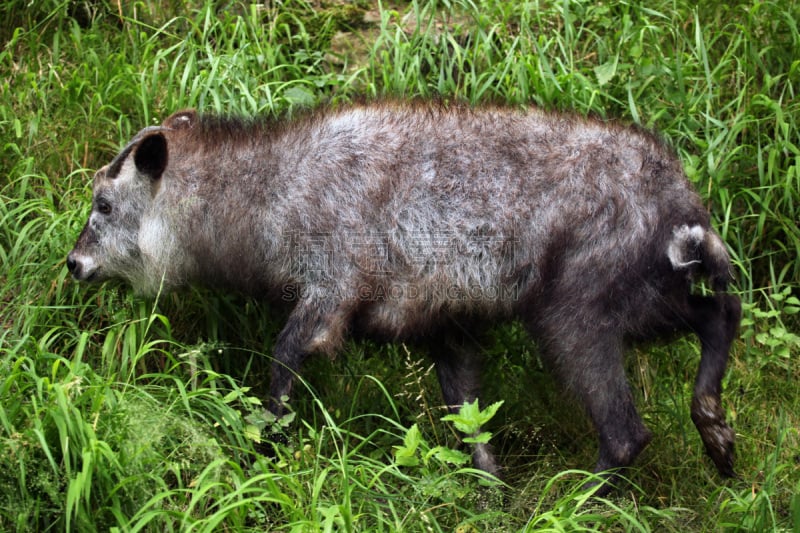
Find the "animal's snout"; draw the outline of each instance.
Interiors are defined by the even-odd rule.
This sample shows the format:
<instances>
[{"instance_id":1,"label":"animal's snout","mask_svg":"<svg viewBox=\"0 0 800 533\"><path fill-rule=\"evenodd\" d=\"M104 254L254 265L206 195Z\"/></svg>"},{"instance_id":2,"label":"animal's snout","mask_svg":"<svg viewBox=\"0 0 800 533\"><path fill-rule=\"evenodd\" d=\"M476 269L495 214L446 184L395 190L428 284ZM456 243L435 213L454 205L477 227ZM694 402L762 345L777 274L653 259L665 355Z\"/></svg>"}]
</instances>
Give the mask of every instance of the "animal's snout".
<instances>
[{"instance_id":1,"label":"animal's snout","mask_svg":"<svg viewBox=\"0 0 800 533\"><path fill-rule=\"evenodd\" d=\"M67 255L66 264L68 269L74 279L78 281L91 281L94 276L95 269L91 261L81 257L80 255L73 250Z\"/></svg>"},{"instance_id":2,"label":"animal's snout","mask_svg":"<svg viewBox=\"0 0 800 533\"><path fill-rule=\"evenodd\" d=\"M105 279L100 274L100 265L97 264L93 257L82 254L78 249L73 249L68 255L66 261L66 265L73 278L77 281L93 282Z\"/></svg>"}]
</instances>

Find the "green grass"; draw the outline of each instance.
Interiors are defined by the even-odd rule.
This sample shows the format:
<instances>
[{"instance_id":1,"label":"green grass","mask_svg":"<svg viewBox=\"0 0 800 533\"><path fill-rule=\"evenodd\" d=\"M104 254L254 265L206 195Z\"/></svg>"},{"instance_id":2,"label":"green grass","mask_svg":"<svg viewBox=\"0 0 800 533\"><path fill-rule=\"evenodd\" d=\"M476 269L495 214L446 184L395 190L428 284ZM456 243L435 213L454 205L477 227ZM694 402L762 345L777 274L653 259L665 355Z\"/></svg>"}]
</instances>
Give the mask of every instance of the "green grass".
<instances>
[{"instance_id":1,"label":"green grass","mask_svg":"<svg viewBox=\"0 0 800 533\"><path fill-rule=\"evenodd\" d=\"M800 527L800 396L798 388L800 285L800 34L797 2L726 3L655 0L647 3L453 1L353 3L290 1L266 3L90 2L9 2L0 7L0 151L0 531L539 531L546 530L683 531L799 531ZM746 310L725 382L725 405L737 434L737 480L720 480L707 458L687 413L699 350L692 339L630 354L629 370L640 409L656 438L629 473L631 482L609 500L592 500L580 488L597 451L590 425L542 367L533 345L516 324L497 329L489 346L484 404L505 402L488 426L506 469L502 491L463 464L428 361L411 347L352 342L336 361L312 360L291 404L298 415L289 426L287 446L258 442L259 429L271 423L262 415L271 343L282 321L263 303L197 289L147 302L133 298L123 286L85 287L71 282L63 262L87 215L91 175L135 132L182 107L246 115L289 113L302 107L363 97L384 95L524 103L633 122L658 130L674 145L730 248Z\"/></svg>"}]
</instances>

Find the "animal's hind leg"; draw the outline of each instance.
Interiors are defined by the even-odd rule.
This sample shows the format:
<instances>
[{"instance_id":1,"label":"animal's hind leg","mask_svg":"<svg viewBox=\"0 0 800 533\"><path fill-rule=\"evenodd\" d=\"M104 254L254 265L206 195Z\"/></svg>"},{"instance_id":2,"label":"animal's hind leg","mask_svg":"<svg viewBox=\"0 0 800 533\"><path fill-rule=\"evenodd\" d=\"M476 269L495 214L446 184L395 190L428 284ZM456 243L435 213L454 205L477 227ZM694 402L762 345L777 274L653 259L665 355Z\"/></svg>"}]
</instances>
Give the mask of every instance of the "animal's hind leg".
<instances>
[{"instance_id":1,"label":"animal's hind leg","mask_svg":"<svg viewBox=\"0 0 800 533\"><path fill-rule=\"evenodd\" d=\"M721 405L721 382L726 368L729 350L737 331L741 313L741 307L738 297L726 294L717 294L713 296L689 296L690 309L688 319L692 328L701 340L701 359L695 384L691 410L692 419L700 434L708 454L712 459L721 475L728 477L735 477L733 465L735 433L725 421L725 413Z\"/></svg>"},{"instance_id":2,"label":"animal's hind leg","mask_svg":"<svg viewBox=\"0 0 800 533\"><path fill-rule=\"evenodd\" d=\"M479 347L474 339L470 339L465 335L451 333L446 335L442 339L431 346L431 355L434 361L445 403L449 411L453 413L457 412L464 403L474 401L478 396L480 389L480 381L481 359L479 353ZM473 463L475 467L494 475L499 474L499 468L489 445L485 443L478 443L473 445Z\"/></svg>"},{"instance_id":3,"label":"animal's hind leg","mask_svg":"<svg viewBox=\"0 0 800 533\"><path fill-rule=\"evenodd\" d=\"M651 439L651 433L645 426L636 409L624 368L624 357L621 338L612 332L594 331L583 326L565 328L563 323L557 327L559 334L546 336L543 355L554 365L556 371L583 403L598 433L599 443L599 456L594 472L614 471L630 465ZM604 486L598 489L597 495L605 494L612 490L615 477L613 473Z\"/></svg>"}]
</instances>

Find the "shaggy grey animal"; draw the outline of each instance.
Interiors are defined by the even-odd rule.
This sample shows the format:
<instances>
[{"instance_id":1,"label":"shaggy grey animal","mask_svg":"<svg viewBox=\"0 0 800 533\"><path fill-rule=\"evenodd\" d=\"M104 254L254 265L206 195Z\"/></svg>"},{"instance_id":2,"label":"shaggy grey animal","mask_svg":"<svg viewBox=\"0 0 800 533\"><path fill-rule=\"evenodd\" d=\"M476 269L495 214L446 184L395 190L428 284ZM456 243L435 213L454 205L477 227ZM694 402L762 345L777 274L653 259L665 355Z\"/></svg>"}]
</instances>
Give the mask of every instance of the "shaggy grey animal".
<instances>
[{"instance_id":1,"label":"shaggy grey animal","mask_svg":"<svg viewBox=\"0 0 800 533\"><path fill-rule=\"evenodd\" d=\"M541 355L583 403L599 434L598 472L628 466L652 438L636 411L622 364L625 344L695 332L703 347L690 413L720 474L732 477L734 436L720 404L721 381L740 317L740 300L724 291L732 275L728 254L697 194L692 190L674 153L653 135L640 129L538 110L417 103L386 102L315 111L297 120L251 121L197 115L194 111L177 112L159 126L141 130L111 163L95 174L92 213L66 263L77 281L125 280L143 295L196 282L290 304L288 321L274 343L270 409L279 415L302 361L312 353L335 353L347 334L429 343L446 403L452 410L478 395L479 333L492 321L519 319L541 346ZM491 473L499 470L488 447L479 444L474 453L475 465ZM702 296L692 291L693 281L705 278L716 292Z\"/></svg>"}]
</instances>

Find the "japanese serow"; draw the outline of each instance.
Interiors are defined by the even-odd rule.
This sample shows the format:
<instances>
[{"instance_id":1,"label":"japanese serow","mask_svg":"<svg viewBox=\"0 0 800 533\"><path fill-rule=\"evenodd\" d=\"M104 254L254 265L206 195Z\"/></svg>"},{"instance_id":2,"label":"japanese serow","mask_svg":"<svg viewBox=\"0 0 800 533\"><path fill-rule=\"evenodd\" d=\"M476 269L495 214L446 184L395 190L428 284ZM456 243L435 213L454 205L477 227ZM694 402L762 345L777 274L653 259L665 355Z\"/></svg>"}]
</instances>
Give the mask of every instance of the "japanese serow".
<instances>
[{"instance_id":1,"label":"japanese serow","mask_svg":"<svg viewBox=\"0 0 800 533\"><path fill-rule=\"evenodd\" d=\"M654 135L638 128L538 110L423 103L380 102L316 110L296 119L246 120L177 112L158 126L144 128L94 177L91 215L66 262L75 280L95 282L121 278L143 295L196 283L290 303L288 320L274 342L269 409L279 415L302 363L310 354L337 352L347 335L422 343L430 348L446 405L453 410L478 396L481 332L492 322L519 319L539 345L542 357L583 404L599 435L598 471L615 471L630 464L652 438L636 410L624 370L623 351L628 344L694 332L702 345L690 414L716 467L723 476L733 476L734 432L726 423L720 398L721 382L741 314L739 298L725 292L732 270L726 248L672 150ZM476 467L495 474L499 468L488 446L479 444L472 453ZM692 290L695 283L704 281L713 291Z\"/></svg>"}]
</instances>

